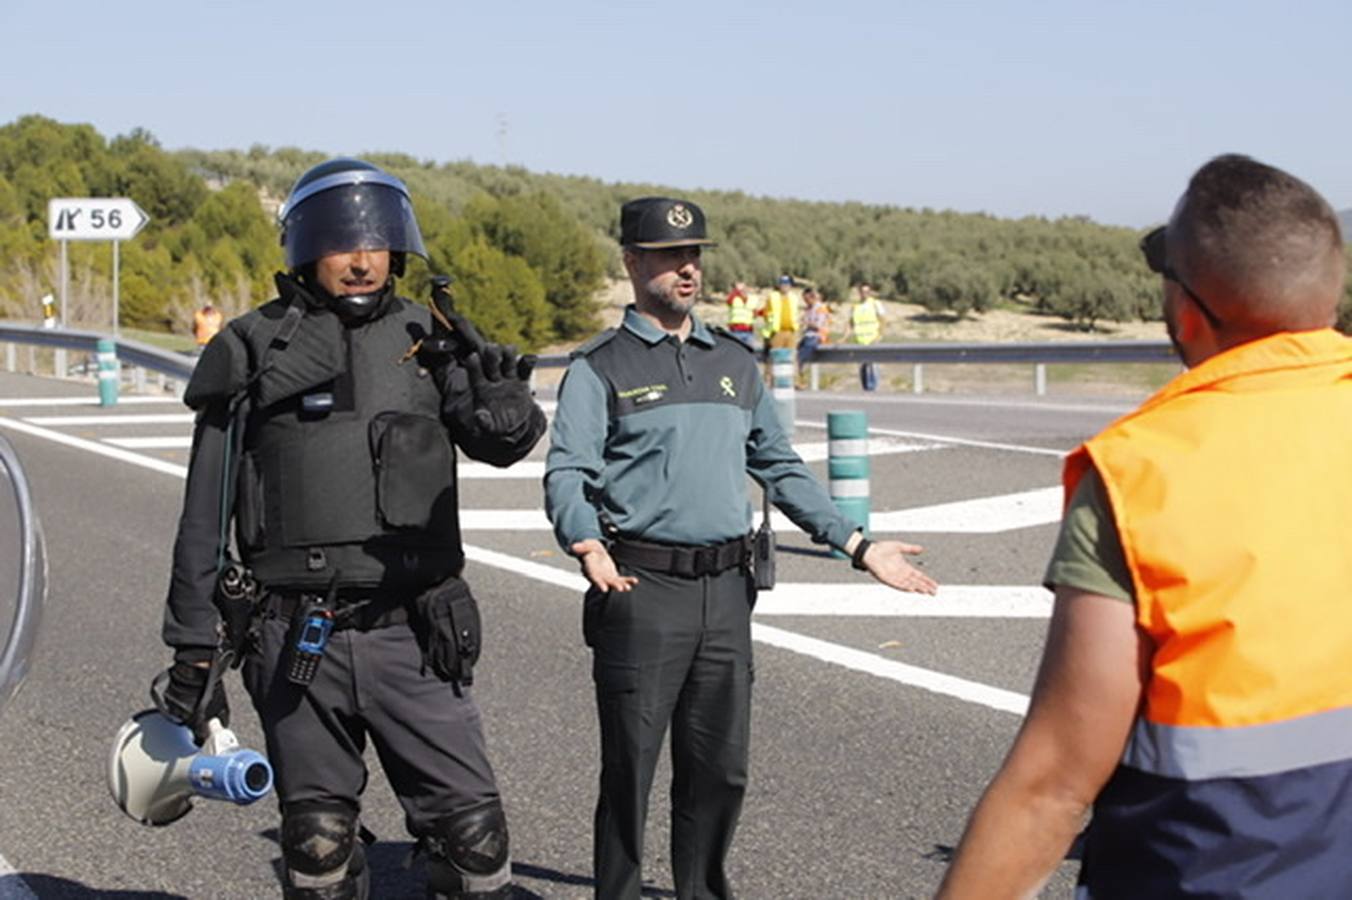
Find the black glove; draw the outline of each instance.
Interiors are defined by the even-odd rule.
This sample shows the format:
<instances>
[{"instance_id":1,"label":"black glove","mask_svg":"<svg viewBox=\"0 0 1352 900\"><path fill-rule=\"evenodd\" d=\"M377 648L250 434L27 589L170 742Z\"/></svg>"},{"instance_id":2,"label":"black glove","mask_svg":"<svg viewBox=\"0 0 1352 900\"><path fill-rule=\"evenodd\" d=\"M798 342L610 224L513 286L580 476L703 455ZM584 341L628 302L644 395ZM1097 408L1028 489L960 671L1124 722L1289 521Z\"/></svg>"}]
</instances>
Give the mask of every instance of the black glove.
<instances>
[{"instance_id":1,"label":"black glove","mask_svg":"<svg viewBox=\"0 0 1352 900\"><path fill-rule=\"evenodd\" d=\"M230 718L228 702L220 671L216 672L210 695L203 700L211 674L211 667L199 665L176 654L176 662L152 682L152 696L161 712L183 725L192 729L196 741L200 746L208 737L207 723L214 718L219 720L222 726L228 727ZM163 683L163 690L156 690Z\"/></svg>"},{"instance_id":2,"label":"black glove","mask_svg":"<svg viewBox=\"0 0 1352 900\"><path fill-rule=\"evenodd\" d=\"M506 437L516 435L529 427L538 408L531 394L528 378L537 360L533 355L520 356L514 346L505 346L490 343L484 345L481 351L470 355L464 360L473 398L473 416L476 427L481 434Z\"/></svg>"}]
</instances>

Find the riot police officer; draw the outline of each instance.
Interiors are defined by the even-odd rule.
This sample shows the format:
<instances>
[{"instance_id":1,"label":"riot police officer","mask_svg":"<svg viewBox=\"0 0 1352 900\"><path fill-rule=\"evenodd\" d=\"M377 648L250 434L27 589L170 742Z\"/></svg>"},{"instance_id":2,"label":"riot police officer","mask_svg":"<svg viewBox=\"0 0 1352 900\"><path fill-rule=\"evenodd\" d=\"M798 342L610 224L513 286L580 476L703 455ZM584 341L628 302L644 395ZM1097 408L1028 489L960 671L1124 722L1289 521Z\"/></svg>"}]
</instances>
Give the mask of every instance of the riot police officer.
<instances>
[{"instance_id":1,"label":"riot police officer","mask_svg":"<svg viewBox=\"0 0 1352 900\"><path fill-rule=\"evenodd\" d=\"M280 213L287 271L276 276L279 297L230 323L206 348L184 396L198 415L162 635L175 654L159 702L164 711L200 731L212 716L228 721L228 707L219 676L223 663L217 577L229 564L227 523L234 522L234 549L259 586L243 640L231 628L245 683L263 726L281 808L286 898L365 897L369 880L359 836L360 796L367 780L362 753L370 737L428 864L429 897L498 897L511 892L506 822L469 683L477 646L477 611L460 575L463 563L456 494L455 447L477 460L504 467L526 456L545 429L545 417L528 390L529 363L512 348L485 343L462 318L438 316L394 292L409 253L427 257L407 189L399 179L364 161L336 158L310 169L296 182Z\"/></svg>"}]
</instances>

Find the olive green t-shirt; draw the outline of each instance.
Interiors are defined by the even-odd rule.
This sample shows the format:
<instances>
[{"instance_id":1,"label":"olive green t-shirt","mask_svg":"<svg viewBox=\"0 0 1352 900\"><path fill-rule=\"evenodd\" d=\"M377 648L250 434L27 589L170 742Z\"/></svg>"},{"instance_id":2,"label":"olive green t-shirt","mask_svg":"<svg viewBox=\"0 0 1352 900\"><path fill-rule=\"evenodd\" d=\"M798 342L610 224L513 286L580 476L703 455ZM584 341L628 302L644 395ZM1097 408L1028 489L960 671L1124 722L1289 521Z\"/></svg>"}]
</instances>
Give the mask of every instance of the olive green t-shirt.
<instances>
[{"instance_id":1,"label":"olive green t-shirt","mask_svg":"<svg viewBox=\"0 0 1352 900\"><path fill-rule=\"evenodd\" d=\"M1091 467L1080 480L1065 513L1057 542L1043 580L1045 586L1053 591L1059 585L1128 602L1134 602L1134 589L1105 487L1097 470Z\"/></svg>"}]
</instances>

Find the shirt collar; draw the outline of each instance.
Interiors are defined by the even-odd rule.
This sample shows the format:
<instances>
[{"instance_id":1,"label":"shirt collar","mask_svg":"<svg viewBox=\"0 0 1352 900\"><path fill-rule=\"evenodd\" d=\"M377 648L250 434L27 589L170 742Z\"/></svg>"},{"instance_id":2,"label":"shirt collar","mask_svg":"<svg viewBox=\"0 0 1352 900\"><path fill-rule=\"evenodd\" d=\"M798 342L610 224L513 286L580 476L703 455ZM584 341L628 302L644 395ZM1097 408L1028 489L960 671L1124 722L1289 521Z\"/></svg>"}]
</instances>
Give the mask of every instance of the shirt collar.
<instances>
[{"instance_id":1,"label":"shirt collar","mask_svg":"<svg viewBox=\"0 0 1352 900\"><path fill-rule=\"evenodd\" d=\"M657 326L638 312L634 303L626 307L622 325L650 345L655 345L669 337L668 333ZM713 346L715 342L713 335L705 324L693 312L690 314L691 328L688 339L707 347Z\"/></svg>"}]
</instances>

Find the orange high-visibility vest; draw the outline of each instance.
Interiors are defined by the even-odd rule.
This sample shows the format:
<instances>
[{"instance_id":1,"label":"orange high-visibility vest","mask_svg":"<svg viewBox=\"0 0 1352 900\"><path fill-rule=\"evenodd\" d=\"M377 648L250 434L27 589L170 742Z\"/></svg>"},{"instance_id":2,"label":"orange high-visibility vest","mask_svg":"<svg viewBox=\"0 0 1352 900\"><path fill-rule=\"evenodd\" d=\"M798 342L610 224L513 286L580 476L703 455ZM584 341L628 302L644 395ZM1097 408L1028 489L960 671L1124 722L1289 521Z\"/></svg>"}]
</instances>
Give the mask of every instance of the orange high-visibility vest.
<instances>
[{"instance_id":1,"label":"orange high-visibility vest","mask_svg":"<svg viewBox=\"0 0 1352 900\"><path fill-rule=\"evenodd\" d=\"M1140 896L1184 882L1200 894L1233 895L1238 887L1256 888L1253 896L1319 896L1326 885L1334 896L1352 887L1352 821L1346 804L1352 795L1352 339L1329 329L1274 335L1230 349L1183 374L1067 458L1064 479L1067 500L1091 463L1103 478L1135 590L1136 623L1154 644L1144 702L1117 773L1097 802L1086 859L1087 885L1131 884ZM1247 866L1226 866L1234 858L1250 860Z\"/></svg>"}]
</instances>

